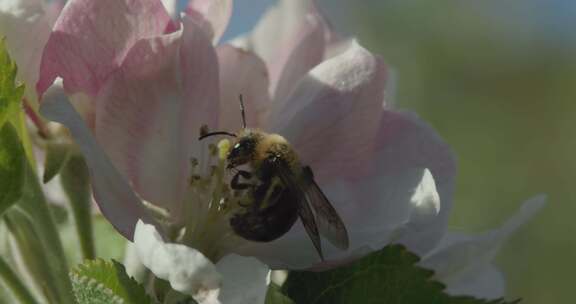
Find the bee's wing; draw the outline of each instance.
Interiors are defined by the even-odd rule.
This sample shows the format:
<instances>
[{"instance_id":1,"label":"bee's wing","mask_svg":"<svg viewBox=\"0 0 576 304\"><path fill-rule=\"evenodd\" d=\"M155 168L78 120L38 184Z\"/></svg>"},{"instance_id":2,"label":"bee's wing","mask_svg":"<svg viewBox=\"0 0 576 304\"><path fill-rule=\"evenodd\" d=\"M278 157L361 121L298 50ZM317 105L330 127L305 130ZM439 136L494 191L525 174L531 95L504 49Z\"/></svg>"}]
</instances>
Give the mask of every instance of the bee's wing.
<instances>
[{"instance_id":1,"label":"bee's wing","mask_svg":"<svg viewBox=\"0 0 576 304\"><path fill-rule=\"evenodd\" d=\"M277 162L276 167L278 175L286 187L298 195L298 211L307 232L311 238L319 254L323 258L319 233L324 236L335 246L343 250L347 249L349 245L348 233L343 222L334 208L314 180L312 170L308 167L304 167L302 179L297 178L287 166L281 162Z\"/></svg>"},{"instance_id":2,"label":"bee's wing","mask_svg":"<svg viewBox=\"0 0 576 304\"><path fill-rule=\"evenodd\" d=\"M325 260L322 252L320 236L313 211L307 201L308 199L306 195L305 189L293 174L288 166L282 162L276 161L274 165L278 176L282 181L285 187L286 187L297 196L298 214L311 240L321 259Z\"/></svg>"},{"instance_id":3,"label":"bee's wing","mask_svg":"<svg viewBox=\"0 0 576 304\"><path fill-rule=\"evenodd\" d=\"M316 221L321 235L327 238L333 245L342 250L348 249L349 245L349 240L346 228L342 220L335 209L331 204L320 188L314 180L312 171L310 167L307 166L303 168L303 178L307 188L305 192L307 197L307 202L313 207L316 217Z\"/></svg>"}]
</instances>

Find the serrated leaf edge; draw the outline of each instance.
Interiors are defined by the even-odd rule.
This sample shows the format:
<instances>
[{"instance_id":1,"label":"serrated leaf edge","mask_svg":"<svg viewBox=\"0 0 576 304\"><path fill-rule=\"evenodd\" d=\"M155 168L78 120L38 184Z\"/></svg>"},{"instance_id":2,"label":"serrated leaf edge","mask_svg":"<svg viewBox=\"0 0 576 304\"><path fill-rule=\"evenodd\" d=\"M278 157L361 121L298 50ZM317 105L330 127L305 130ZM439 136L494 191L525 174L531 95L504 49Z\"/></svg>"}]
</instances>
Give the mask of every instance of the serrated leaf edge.
<instances>
[{"instance_id":1,"label":"serrated leaf edge","mask_svg":"<svg viewBox=\"0 0 576 304\"><path fill-rule=\"evenodd\" d=\"M70 276L83 277L93 279L83 274L83 272L90 272L92 267L99 267L108 268L116 273L112 274L118 279L119 283L121 283L118 276L118 270L121 269L126 278L135 288L126 289L124 285L120 287L123 288L125 294L125 298L117 294L112 290L101 283L103 287L109 290L122 300L121 304L128 304L140 298L140 294L142 294L142 298L144 298L148 301L141 303L155 303L147 293L143 285L142 285L126 273L124 265L113 259L109 261L100 258L92 260L85 260L84 262L77 265L70 271ZM92 279L97 282L99 280ZM140 302L135 304L141 304Z\"/></svg>"},{"instance_id":2,"label":"serrated leaf edge","mask_svg":"<svg viewBox=\"0 0 576 304\"><path fill-rule=\"evenodd\" d=\"M82 276L71 272L70 276L73 284L73 288L76 289L80 285L95 289L103 292L110 296L112 303L109 304L125 304L126 302L120 297L102 283L92 278ZM78 302L79 300L76 295L77 293L75 289L75 296Z\"/></svg>"}]
</instances>

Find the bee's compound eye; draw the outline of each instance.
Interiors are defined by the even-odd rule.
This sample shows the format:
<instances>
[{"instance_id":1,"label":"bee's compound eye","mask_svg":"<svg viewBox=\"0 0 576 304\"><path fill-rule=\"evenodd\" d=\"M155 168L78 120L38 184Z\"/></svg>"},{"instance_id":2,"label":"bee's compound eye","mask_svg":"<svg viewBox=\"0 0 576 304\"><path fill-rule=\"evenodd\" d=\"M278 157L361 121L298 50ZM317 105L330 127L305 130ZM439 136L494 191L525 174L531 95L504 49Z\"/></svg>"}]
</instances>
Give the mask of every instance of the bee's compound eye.
<instances>
[{"instance_id":1,"label":"bee's compound eye","mask_svg":"<svg viewBox=\"0 0 576 304\"><path fill-rule=\"evenodd\" d=\"M237 149L240 148L241 144L240 146L240 143L236 143L233 148Z\"/></svg>"}]
</instances>

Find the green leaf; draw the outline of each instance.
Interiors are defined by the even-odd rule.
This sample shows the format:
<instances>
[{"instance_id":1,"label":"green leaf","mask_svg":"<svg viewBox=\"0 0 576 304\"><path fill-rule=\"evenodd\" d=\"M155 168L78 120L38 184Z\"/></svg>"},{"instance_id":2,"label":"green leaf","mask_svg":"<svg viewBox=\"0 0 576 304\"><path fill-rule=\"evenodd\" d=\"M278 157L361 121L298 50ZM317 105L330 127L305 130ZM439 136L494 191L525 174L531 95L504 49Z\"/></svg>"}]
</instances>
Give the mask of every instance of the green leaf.
<instances>
[{"instance_id":1,"label":"green leaf","mask_svg":"<svg viewBox=\"0 0 576 304\"><path fill-rule=\"evenodd\" d=\"M277 285L273 283L270 283L266 296L265 303L268 304L294 304L294 302L289 298L285 295L283 294L281 288Z\"/></svg>"},{"instance_id":2,"label":"green leaf","mask_svg":"<svg viewBox=\"0 0 576 304\"><path fill-rule=\"evenodd\" d=\"M2 127L6 121L17 115L18 117L20 102L24 92L24 85L16 85L17 68L15 62L12 61L7 51L4 38L0 42L0 127Z\"/></svg>"},{"instance_id":3,"label":"green leaf","mask_svg":"<svg viewBox=\"0 0 576 304\"><path fill-rule=\"evenodd\" d=\"M400 245L390 245L351 264L325 272L291 272L283 287L283 291L297 303L316 304L328 303L333 304L374 303L399 304L497 304L518 303L518 301L508 302L501 300L486 301L469 297L454 297L445 293L443 284L433 280L433 272L415 265L420 259Z\"/></svg>"},{"instance_id":4,"label":"green leaf","mask_svg":"<svg viewBox=\"0 0 576 304\"><path fill-rule=\"evenodd\" d=\"M6 123L0 130L0 215L15 203L22 196L22 192L25 181L25 176L26 156L15 129L10 123Z\"/></svg>"},{"instance_id":5,"label":"green leaf","mask_svg":"<svg viewBox=\"0 0 576 304\"><path fill-rule=\"evenodd\" d=\"M149 304L153 303L152 299L146 294L144 287L128 276L123 265L115 261L106 261L99 259L95 260L89 260L73 269L70 274L73 284L74 293L79 304Z\"/></svg>"}]
</instances>

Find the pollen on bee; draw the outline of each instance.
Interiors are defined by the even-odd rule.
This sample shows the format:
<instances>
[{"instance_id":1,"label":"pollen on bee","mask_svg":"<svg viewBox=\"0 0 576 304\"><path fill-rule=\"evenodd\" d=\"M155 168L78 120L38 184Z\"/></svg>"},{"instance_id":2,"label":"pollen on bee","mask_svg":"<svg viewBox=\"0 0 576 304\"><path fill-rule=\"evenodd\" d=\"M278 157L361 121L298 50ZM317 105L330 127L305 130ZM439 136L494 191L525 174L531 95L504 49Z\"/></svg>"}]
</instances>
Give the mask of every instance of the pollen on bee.
<instances>
[{"instance_id":1,"label":"pollen on bee","mask_svg":"<svg viewBox=\"0 0 576 304\"><path fill-rule=\"evenodd\" d=\"M230 150L230 145L231 147L230 141L227 139L223 139L218 142L218 151L219 157L221 160L225 160Z\"/></svg>"}]
</instances>

